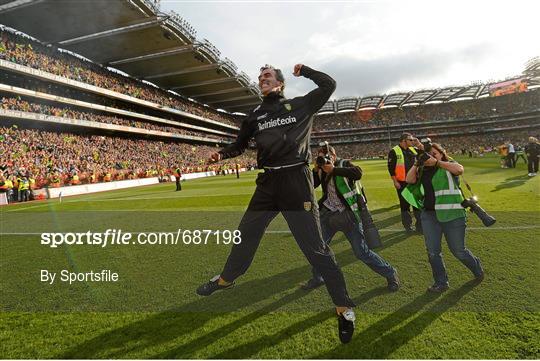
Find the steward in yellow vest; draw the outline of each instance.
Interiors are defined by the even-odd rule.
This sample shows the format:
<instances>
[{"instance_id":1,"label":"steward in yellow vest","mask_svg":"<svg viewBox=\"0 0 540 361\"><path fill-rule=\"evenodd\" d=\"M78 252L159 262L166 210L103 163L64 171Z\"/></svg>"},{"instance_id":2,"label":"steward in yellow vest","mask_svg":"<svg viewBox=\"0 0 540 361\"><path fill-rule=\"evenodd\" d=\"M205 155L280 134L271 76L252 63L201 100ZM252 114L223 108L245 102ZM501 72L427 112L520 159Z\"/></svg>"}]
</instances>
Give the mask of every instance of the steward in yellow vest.
<instances>
[{"instance_id":1,"label":"steward in yellow vest","mask_svg":"<svg viewBox=\"0 0 540 361\"><path fill-rule=\"evenodd\" d=\"M19 179L18 185L19 197L19 201L24 202L29 201L30 199L30 193L29 189L30 187L30 183L27 177L25 176L20 178Z\"/></svg>"},{"instance_id":2,"label":"steward in yellow vest","mask_svg":"<svg viewBox=\"0 0 540 361\"><path fill-rule=\"evenodd\" d=\"M405 182L406 174L416 161L417 150L412 145L421 146L416 137L409 133L403 133L400 138L400 143L390 150L388 157L388 171L398 195L401 213L401 219L403 226L407 232L413 232L412 223L412 218L410 214L411 207L407 201L403 198L401 194L407 183ZM413 207L412 209L416 220L416 231L421 232L422 230L419 210Z\"/></svg>"}]
</instances>

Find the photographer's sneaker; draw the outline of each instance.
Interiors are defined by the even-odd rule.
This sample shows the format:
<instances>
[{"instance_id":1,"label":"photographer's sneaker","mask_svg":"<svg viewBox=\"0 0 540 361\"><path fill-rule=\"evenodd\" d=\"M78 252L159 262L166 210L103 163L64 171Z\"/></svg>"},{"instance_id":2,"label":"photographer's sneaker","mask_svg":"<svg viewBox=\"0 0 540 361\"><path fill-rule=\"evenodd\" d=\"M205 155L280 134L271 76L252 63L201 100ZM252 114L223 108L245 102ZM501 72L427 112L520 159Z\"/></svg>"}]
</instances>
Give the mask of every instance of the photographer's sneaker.
<instances>
[{"instance_id":1,"label":"photographer's sneaker","mask_svg":"<svg viewBox=\"0 0 540 361\"><path fill-rule=\"evenodd\" d=\"M308 291L312 290L321 286L325 283L323 279L321 278L312 278L309 280L304 284L301 287L302 290Z\"/></svg>"},{"instance_id":2,"label":"photographer's sneaker","mask_svg":"<svg viewBox=\"0 0 540 361\"><path fill-rule=\"evenodd\" d=\"M478 284L482 283L485 277L485 274L483 270L482 271L482 272L474 277L476 278L474 279L476 284Z\"/></svg>"},{"instance_id":3,"label":"photographer's sneaker","mask_svg":"<svg viewBox=\"0 0 540 361\"><path fill-rule=\"evenodd\" d=\"M340 341L345 344L349 342L352 338L354 332L355 326L355 312L351 309L347 309L346 311L338 315L338 329Z\"/></svg>"},{"instance_id":4,"label":"photographer's sneaker","mask_svg":"<svg viewBox=\"0 0 540 361\"><path fill-rule=\"evenodd\" d=\"M197 288L196 293L201 296L208 296L215 292L219 290L228 289L234 286L234 282L231 283L227 285L219 285L220 274L215 276L208 282L202 285Z\"/></svg>"},{"instance_id":5,"label":"photographer's sneaker","mask_svg":"<svg viewBox=\"0 0 540 361\"><path fill-rule=\"evenodd\" d=\"M399 290L400 284L399 278L396 271L395 273L391 276L387 278L387 289L391 292L396 292Z\"/></svg>"},{"instance_id":6,"label":"photographer's sneaker","mask_svg":"<svg viewBox=\"0 0 540 361\"><path fill-rule=\"evenodd\" d=\"M437 285L439 284L435 284L431 286L430 286L427 290L432 293L443 293L449 289L449 285L447 284Z\"/></svg>"}]
</instances>

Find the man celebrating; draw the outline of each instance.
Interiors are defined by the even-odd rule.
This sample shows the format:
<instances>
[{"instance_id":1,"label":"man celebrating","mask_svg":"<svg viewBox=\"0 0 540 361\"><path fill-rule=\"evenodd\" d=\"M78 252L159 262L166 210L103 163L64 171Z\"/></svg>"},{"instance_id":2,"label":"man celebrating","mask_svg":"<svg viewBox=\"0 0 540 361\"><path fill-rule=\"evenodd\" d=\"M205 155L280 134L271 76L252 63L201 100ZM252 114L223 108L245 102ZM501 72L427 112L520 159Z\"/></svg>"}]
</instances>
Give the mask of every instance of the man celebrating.
<instances>
[{"instance_id":1,"label":"man celebrating","mask_svg":"<svg viewBox=\"0 0 540 361\"><path fill-rule=\"evenodd\" d=\"M282 71L267 65L261 68L259 79L259 86L264 98L261 104L251 111L242 124L236 141L222 150L211 155L211 162L238 156L244 152L250 139L254 136L257 146L257 158L258 168L266 170L258 175L256 190L240 223L241 242L233 246L222 272L197 289L198 295L207 296L216 291L232 287L235 279L245 273L250 265L266 228L279 212L283 214L298 245L311 265L320 273L325 280L328 291L335 305L338 318L339 338L344 343L349 342L354 331L355 314L352 309L354 305L347 292L344 277L334 259L333 253L323 241L320 228L318 208L315 200L312 175L309 166L311 155L309 145L313 116L326 102L335 89L335 82L330 76L298 63L294 68L293 76L303 76L315 82L318 87L304 96L286 100L283 95L285 81Z\"/></svg>"},{"instance_id":2,"label":"man celebrating","mask_svg":"<svg viewBox=\"0 0 540 361\"><path fill-rule=\"evenodd\" d=\"M402 224L407 232L413 232L412 223L412 219L410 213L410 204L403 198L401 194L407 184L405 181L407 173L414 163L415 163L417 152L413 145L421 146L420 142L409 133L403 133L400 138L400 143L391 149L388 155L388 171L395 187L396 188L400 204ZM417 232L422 233L422 229L420 217L420 211L416 208L412 207L416 222L415 227Z\"/></svg>"},{"instance_id":3,"label":"man celebrating","mask_svg":"<svg viewBox=\"0 0 540 361\"><path fill-rule=\"evenodd\" d=\"M322 184L323 196L319 201L321 226L324 241L328 245L337 231L342 231L349 241L356 257L368 266L375 272L386 278L388 291L394 292L399 289L399 281L396 270L381 257L369 249L364 236L357 197L362 196L357 190L356 183L362 176L362 170L347 160L338 159L334 148L326 144L318 150L318 156L327 159L326 164L320 166L316 164L313 170L314 184L315 188ZM311 290L324 284L324 280L316 269L312 269L313 278L301 287L305 290Z\"/></svg>"}]
</instances>

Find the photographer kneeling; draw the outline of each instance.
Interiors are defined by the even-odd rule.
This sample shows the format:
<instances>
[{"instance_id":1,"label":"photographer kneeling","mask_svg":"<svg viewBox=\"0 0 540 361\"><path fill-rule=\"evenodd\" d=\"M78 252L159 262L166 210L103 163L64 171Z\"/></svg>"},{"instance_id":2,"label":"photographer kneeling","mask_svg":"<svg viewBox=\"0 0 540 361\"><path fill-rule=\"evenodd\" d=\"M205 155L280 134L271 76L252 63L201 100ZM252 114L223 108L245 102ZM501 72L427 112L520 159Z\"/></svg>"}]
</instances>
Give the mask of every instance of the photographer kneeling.
<instances>
[{"instance_id":1,"label":"photographer kneeling","mask_svg":"<svg viewBox=\"0 0 540 361\"><path fill-rule=\"evenodd\" d=\"M465 246L466 212L461 203L465 200L460 189L458 176L462 174L464 170L463 166L449 158L441 145L434 143L430 147L425 145L425 153L421 154L414 166L408 172L406 178L408 185L404 195L405 199L422 209L421 218L426 247L435 283L427 290L431 292L441 293L449 289L448 278L442 257L441 242L444 233L447 244L453 255L463 263L473 274L478 282L483 281L484 273L480 260L471 253Z\"/></svg>"},{"instance_id":2,"label":"photographer kneeling","mask_svg":"<svg viewBox=\"0 0 540 361\"><path fill-rule=\"evenodd\" d=\"M369 249L367 245L361 220L360 207L358 197L363 195L358 194L355 182L360 180L362 176L362 170L347 160L337 158L334 148L326 144L319 149L315 166L313 170L314 185L315 189L322 184L323 196L318 202L320 210L320 222L324 242L328 245L337 231L342 231L351 244L355 256L374 271L386 279L388 290L392 292L399 291L399 279L396 270L378 254ZM311 290L324 284L323 276L314 267L312 271L313 277L301 287L305 290Z\"/></svg>"}]
</instances>

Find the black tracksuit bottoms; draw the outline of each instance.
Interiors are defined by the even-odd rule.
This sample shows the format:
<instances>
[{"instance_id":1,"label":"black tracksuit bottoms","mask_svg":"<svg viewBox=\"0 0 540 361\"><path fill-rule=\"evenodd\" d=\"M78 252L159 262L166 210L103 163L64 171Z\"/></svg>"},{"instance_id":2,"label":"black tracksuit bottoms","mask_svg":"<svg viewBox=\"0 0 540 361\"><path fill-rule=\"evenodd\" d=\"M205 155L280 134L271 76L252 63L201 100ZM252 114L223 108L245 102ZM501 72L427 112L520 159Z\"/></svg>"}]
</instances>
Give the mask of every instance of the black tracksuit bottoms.
<instances>
[{"instance_id":1,"label":"black tracksuit bottoms","mask_svg":"<svg viewBox=\"0 0 540 361\"><path fill-rule=\"evenodd\" d=\"M342 272L336 262L332 250L323 242L318 208L314 193L312 173L306 164L277 170L268 170L259 174L256 181L257 187L239 226L241 234L241 243L233 246L223 270L220 276L226 281L231 282L246 272L251 264L262 237L271 222L281 211L298 245L310 264L321 274L334 304L338 306L355 307L354 303L349 297Z\"/></svg>"}]
</instances>

